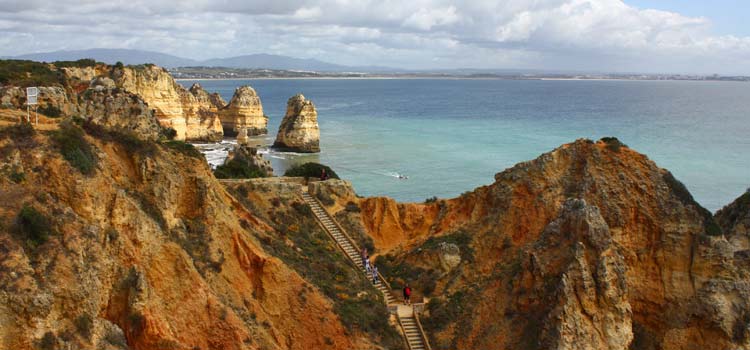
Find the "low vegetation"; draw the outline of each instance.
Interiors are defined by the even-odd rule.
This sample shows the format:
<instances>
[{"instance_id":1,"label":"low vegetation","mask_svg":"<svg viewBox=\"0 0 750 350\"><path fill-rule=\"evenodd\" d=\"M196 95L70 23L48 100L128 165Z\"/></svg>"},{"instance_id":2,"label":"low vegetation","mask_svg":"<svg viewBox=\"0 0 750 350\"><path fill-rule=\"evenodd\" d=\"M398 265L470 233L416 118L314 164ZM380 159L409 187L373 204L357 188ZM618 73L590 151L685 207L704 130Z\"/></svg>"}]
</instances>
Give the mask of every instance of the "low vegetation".
<instances>
[{"instance_id":1,"label":"low vegetation","mask_svg":"<svg viewBox=\"0 0 750 350\"><path fill-rule=\"evenodd\" d=\"M341 319L343 324L352 332L362 332L388 349L403 349L404 344L399 334L388 322L388 313L381 294L374 288L364 274L359 272L322 229L318 226L310 207L295 199L281 198L273 199L269 208L258 208L256 204L247 199L248 192L257 190L246 183L229 189L251 212L266 219L275 228L275 232L259 239L265 250L282 260L334 302L334 311Z\"/></svg>"},{"instance_id":2,"label":"low vegetation","mask_svg":"<svg viewBox=\"0 0 750 350\"><path fill-rule=\"evenodd\" d=\"M604 137L600 140L605 143L607 148L608 149L614 152L619 152L622 147L627 147L625 148L629 147L623 143L618 139L615 137Z\"/></svg>"},{"instance_id":3,"label":"low vegetation","mask_svg":"<svg viewBox=\"0 0 750 350\"><path fill-rule=\"evenodd\" d=\"M53 118L58 118L62 116L62 111L58 108L52 105L48 105L46 106L38 108L38 112L48 117Z\"/></svg>"},{"instance_id":4,"label":"low vegetation","mask_svg":"<svg viewBox=\"0 0 750 350\"><path fill-rule=\"evenodd\" d=\"M165 139L168 140L174 140L177 134L176 130L170 127L166 127L168 128L162 128L160 132L160 137Z\"/></svg>"},{"instance_id":5,"label":"low vegetation","mask_svg":"<svg viewBox=\"0 0 750 350\"><path fill-rule=\"evenodd\" d=\"M108 129L100 125L90 121L84 121L79 123L86 132L86 133L102 141L109 142L114 142L122 146L129 154L138 154L144 156L152 156L156 151L156 144L153 142L147 141L140 138L130 131L126 130L118 130Z\"/></svg>"},{"instance_id":6,"label":"low vegetation","mask_svg":"<svg viewBox=\"0 0 750 350\"><path fill-rule=\"evenodd\" d=\"M60 85L63 81L63 75L58 71L53 70L49 64L25 60L0 60L0 85L9 85L22 87L37 86L45 86Z\"/></svg>"},{"instance_id":7,"label":"low vegetation","mask_svg":"<svg viewBox=\"0 0 750 350\"><path fill-rule=\"evenodd\" d=\"M25 121L9 126L0 129L0 138L9 138L15 142L22 141L26 141L33 138L36 133L34 129L32 124Z\"/></svg>"},{"instance_id":8,"label":"low vegetation","mask_svg":"<svg viewBox=\"0 0 750 350\"><path fill-rule=\"evenodd\" d=\"M215 169L214 174L218 179L242 179L266 177L266 173L261 169L245 159L235 158L224 164L219 166Z\"/></svg>"},{"instance_id":9,"label":"low vegetation","mask_svg":"<svg viewBox=\"0 0 750 350\"><path fill-rule=\"evenodd\" d=\"M395 256L389 255L381 255L376 258L375 264L386 278L393 288L400 289L407 283L416 291L420 292L425 296L431 296L435 289L437 280L440 276L440 272L433 269L428 270L405 262L396 260Z\"/></svg>"},{"instance_id":10,"label":"low vegetation","mask_svg":"<svg viewBox=\"0 0 750 350\"><path fill-rule=\"evenodd\" d=\"M458 291L444 298L432 298L427 305L428 317L423 317L421 320L426 332L430 338L430 342L434 349L439 350L456 349L458 341L462 335L469 334L472 322L455 323L459 320L471 319L470 314L478 296L476 293L471 293L462 291ZM440 339L436 337L437 333L449 329L450 324L455 324L452 333L452 340Z\"/></svg>"},{"instance_id":11,"label":"low vegetation","mask_svg":"<svg viewBox=\"0 0 750 350\"><path fill-rule=\"evenodd\" d=\"M284 176L289 177L304 177L317 178L321 177L322 172L324 169L330 179L339 179L339 176L329 167L325 165L317 163L312 162L308 162L300 165L296 165L289 169L285 172Z\"/></svg>"},{"instance_id":12,"label":"low vegetation","mask_svg":"<svg viewBox=\"0 0 750 350\"><path fill-rule=\"evenodd\" d=\"M186 155L190 157L197 158L203 158L203 154L196 148L191 144L183 141L171 140L170 141L166 141L161 144L166 147L177 151Z\"/></svg>"},{"instance_id":13,"label":"low vegetation","mask_svg":"<svg viewBox=\"0 0 750 350\"><path fill-rule=\"evenodd\" d=\"M76 329L79 334L85 339L91 339L92 334L94 325L92 317L88 314L83 314L76 318L75 323Z\"/></svg>"},{"instance_id":14,"label":"low vegetation","mask_svg":"<svg viewBox=\"0 0 750 350\"><path fill-rule=\"evenodd\" d=\"M29 247L33 249L45 243L54 232L50 219L30 205L24 205L17 216L16 224L17 232L20 236L23 242Z\"/></svg>"},{"instance_id":15,"label":"low vegetation","mask_svg":"<svg viewBox=\"0 0 750 350\"><path fill-rule=\"evenodd\" d=\"M81 59L74 61L57 61L53 62L54 66L61 68L69 67L74 68L83 68L96 66L99 63L93 59L85 58L86 59Z\"/></svg>"},{"instance_id":16,"label":"low vegetation","mask_svg":"<svg viewBox=\"0 0 750 350\"><path fill-rule=\"evenodd\" d=\"M60 123L59 130L52 133L52 139L65 160L73 167L77 169L86 176L94 173L98 161L93 148L85 139L83 130L76 125L68 121Z\"/></svg>"}]
</instances>

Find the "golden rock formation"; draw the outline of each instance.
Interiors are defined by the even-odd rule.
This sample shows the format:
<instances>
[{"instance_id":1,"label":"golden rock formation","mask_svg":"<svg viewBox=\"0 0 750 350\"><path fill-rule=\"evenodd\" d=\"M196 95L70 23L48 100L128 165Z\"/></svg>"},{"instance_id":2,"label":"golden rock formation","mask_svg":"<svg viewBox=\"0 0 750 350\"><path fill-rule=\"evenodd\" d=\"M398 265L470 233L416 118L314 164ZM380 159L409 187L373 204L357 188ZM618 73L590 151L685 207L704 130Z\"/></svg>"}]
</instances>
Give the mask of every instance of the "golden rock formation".
<instances>
[{"instance_id":1,"label":"golden rock formation","mask_svg":"<svg viewBox=\"0 0 750 350\"><path fill-rule=\"evenodd\" d=\"M238 135L244 128L248 136L266 134L268 117L264 115L262 105L259 97L253 88L249 86L243 86L236 89L234 94L228 105L223 108L220 113L222 126L226 135L231 136Z\"/></svg>"},{"instance_id":2,"label":"golden rock formation","mask_svg":"<svg viewBox=\"0 0 750 350\"><path fill-rule=\"evenodd\" d=\"M317 112L314 105L311 100L306 100L302 94L297 94L289 99L285 116L280 125L278 133L275 141L273 147L283 150L308 153L315 153L320 152L319 142L320 136L320 132L317 119Z\"/></svg>"}]
</instances>

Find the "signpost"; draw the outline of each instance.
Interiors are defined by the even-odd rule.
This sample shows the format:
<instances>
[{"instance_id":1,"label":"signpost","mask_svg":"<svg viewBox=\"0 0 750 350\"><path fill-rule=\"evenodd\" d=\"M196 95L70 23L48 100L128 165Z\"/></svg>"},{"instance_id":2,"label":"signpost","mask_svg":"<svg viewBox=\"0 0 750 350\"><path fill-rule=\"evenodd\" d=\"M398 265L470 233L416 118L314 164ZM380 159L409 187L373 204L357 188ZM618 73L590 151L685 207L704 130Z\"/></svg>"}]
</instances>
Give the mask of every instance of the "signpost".
<instances>
[{"instance_id":1,"label":"signpost","mask_svg":"<svg viewBox=\"0 0 750 350\"><path fill-rule=\"evenodd\" d=\"M26 91L27 117L27 122L31 123L30 122L30 110L31 106L34 106L35 118L35 124L38 125L38 115L37 111L38 97L38 87L27 87Z\"/></svg>"}]
</instances>

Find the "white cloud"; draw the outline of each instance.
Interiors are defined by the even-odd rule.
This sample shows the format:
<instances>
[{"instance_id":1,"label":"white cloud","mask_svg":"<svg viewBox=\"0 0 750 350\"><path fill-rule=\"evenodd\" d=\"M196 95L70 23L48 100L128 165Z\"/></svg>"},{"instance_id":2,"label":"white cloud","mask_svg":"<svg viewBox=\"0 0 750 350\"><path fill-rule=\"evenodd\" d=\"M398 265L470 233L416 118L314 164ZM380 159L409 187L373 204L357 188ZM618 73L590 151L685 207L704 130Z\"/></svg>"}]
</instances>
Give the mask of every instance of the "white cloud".
<instances>
[{"instance_id":1,"label":"white cloud","mask_svg":"<svg viewBox=\"0 0 750 350\"><path fill-rule=\"evenodd\" d=\"M504 1L388 0L281 0L274 1L218 0L115 0L106 2L89 0L25 1L5 0L0 6L0 56L31 52L98 47L134 48L159 51L196 58L270 52L300 57L315 57L343 64L362 65L378 64L417 68L530 68L596 70L683 71L750 73L750 37L711 34L711 21L705 18L685 16L674 12L635 8L619 0L508 0Z\"/></svg>"}]
</instances>

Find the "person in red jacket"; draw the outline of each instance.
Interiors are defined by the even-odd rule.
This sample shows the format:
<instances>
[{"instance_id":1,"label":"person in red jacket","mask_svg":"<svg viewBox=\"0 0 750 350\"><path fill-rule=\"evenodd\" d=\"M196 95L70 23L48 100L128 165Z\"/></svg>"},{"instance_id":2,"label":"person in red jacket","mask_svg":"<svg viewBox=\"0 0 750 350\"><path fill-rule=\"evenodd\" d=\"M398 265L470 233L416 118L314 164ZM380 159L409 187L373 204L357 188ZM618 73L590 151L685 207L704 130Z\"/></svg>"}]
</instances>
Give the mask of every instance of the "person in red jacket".
<instances>
[{"instance_id":1,"label":"person in red jacket","mask_svg":"<svg viewBox=\"0 0 750 350\"><path fill-rule=\"evenodd\" d=\"M406 305L410 305L411 288L410 287L408 284L406 284L403 290L404 300L404 304Z\"/></svg>"}]
</instances>

